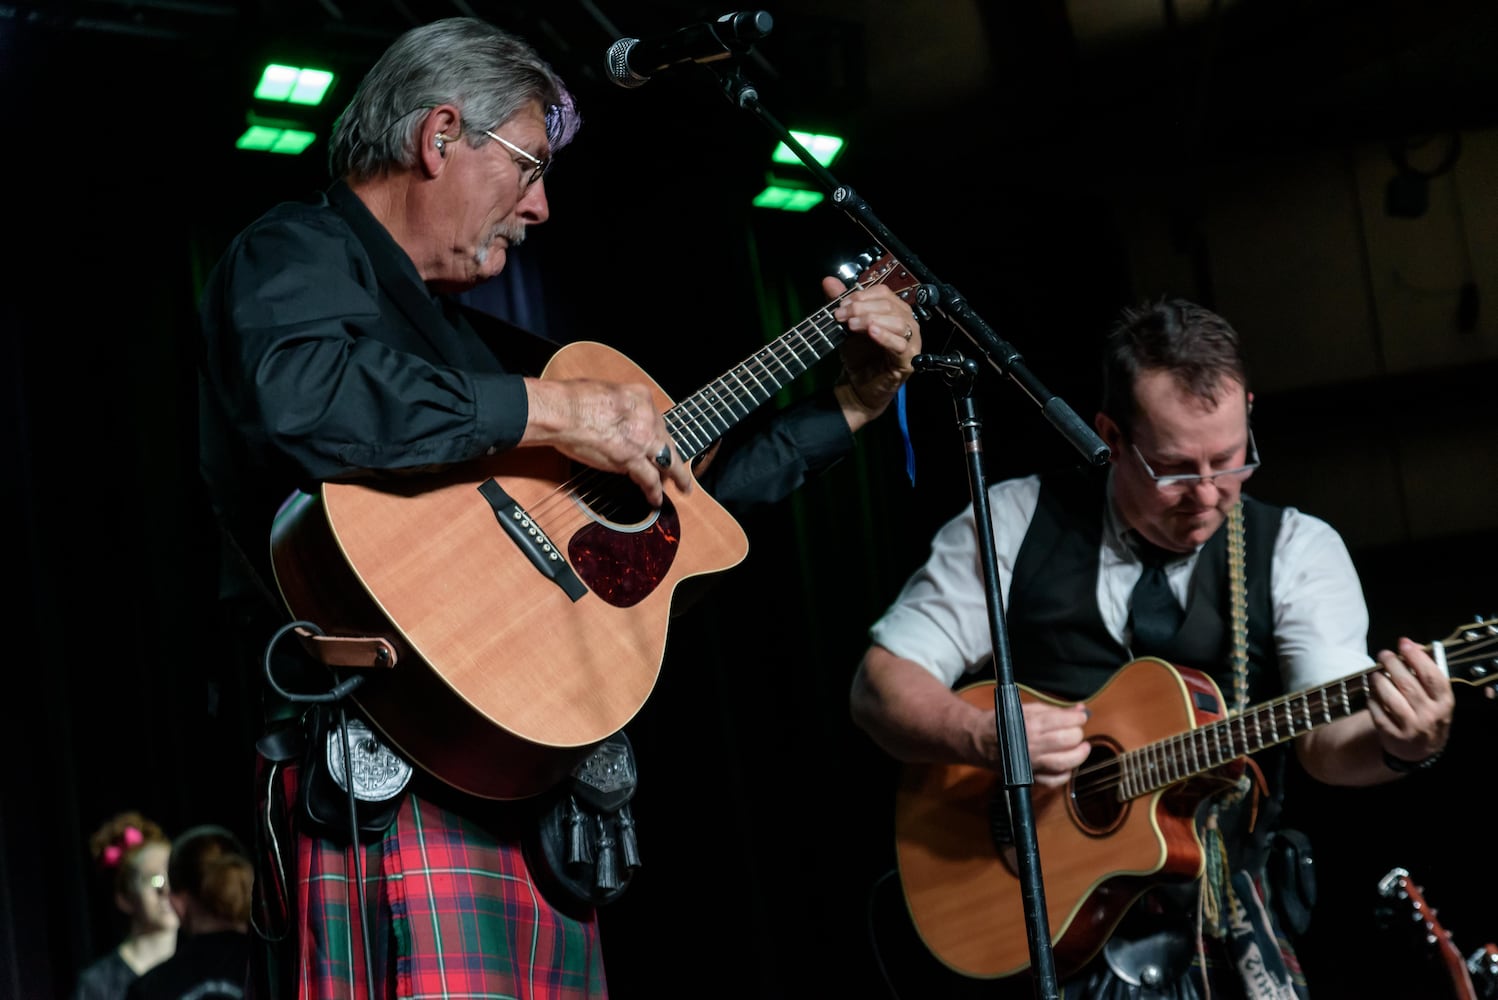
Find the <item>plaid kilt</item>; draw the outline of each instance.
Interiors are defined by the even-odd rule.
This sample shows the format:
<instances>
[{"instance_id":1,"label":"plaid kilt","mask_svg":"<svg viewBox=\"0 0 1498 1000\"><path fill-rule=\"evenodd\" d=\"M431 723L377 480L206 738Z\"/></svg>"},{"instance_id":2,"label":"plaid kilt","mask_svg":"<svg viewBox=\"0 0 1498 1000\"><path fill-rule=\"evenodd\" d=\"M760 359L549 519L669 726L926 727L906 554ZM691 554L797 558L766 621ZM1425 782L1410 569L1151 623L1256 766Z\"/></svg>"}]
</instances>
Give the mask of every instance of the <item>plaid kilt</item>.
<instances>
[{"instance_id":1,"label":"plaid kilt","mask_svg":"<svg viewBox=\"0 0 1498 1000\"><path fill-rule=\"evenodd\" d=\"M368 992L354 852L304 832L294 833L296 868L282 904L291 902L286 939L268 956L270 969L255 980L273 996L302 1000L441 997L534 1000L605 1000L607 993L595 910L573 917L549 903L529 869L518 838L498 824L480 823L412 792L381 840L363 846L366 905L372 910L370 967L375 981L373 993ZM296 817L294 767L281 777L288 817Z\"/></svg>"}]
</instances>

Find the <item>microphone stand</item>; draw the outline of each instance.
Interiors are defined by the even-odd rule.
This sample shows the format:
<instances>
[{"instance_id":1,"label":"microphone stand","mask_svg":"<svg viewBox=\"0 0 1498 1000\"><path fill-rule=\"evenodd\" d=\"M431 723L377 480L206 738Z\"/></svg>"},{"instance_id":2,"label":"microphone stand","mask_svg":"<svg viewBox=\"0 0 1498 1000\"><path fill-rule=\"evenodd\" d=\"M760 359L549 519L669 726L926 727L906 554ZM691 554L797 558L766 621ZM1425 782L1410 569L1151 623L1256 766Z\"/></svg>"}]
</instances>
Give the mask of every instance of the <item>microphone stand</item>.
<instances>
[{"instance_id":1,"label":"microphone stand","mask_svg":"<svg viewBox=\"0 0 1498 1000\"><path fill-rule=\"evenodd\" d=\"M959 428L968 460L969 482L985 586L996 677L995 716L1001 751L1001 768L1024 903L1035 995L1044 1000L1059 998L1051 946L1030 792L1033 783L1018 687L1014 684L986 484L981 432L982 422L971 393L979 370L978 363L958 353L935 355L922 353L912 360L917 372L936 372L944 376L952 393Z\"/></svg>"},{"instance_id":2,"label":"microphone stand","mask_svg":"<svg viewBox=\"0 0 1498 1000\"><path fill-rule=\"evenodd\" d=\"M736 60L717 72L730 103L756 115L804 164L835 203L920 281L916 304L942 314L964 334L992 368L1018 385L1041 410L1043 415L1093 466L1106 463L1110 450L1069 405L1048 390L1028 368L1018 350L995 333L974 311L956 288L938 280L928 267L879 220L866 201L822 166L759 101L757 89L745 79Z\"/></svg>"},{"instance_id":3,"label":"microphone stand","mask_svg":"<svg viewBox=\"0 0 1498 1000\"><path fill-rule=\"evenodd\" d=\"M916 357L917 370L945 372L951 385L969 462L970 483L988 601L996 677L995 718L1022 892L1036 996L1045 1000L1059 998L1041 875L1030 790L1033 780L1020 701L1010 660L989 512L979 430L981 426L971 394L978 364L960 355ZM916 305L941 314L963 333L989 366L1018 385L1040 408L1051 425L1094 466L1105 463L1110 450L1064 401L1050 392L1028 368L1016 349L997 335L970 307L959 291L943 282L875 216L869 204L825 169L759 101L758 93L734 59L718 63L715 69L729 102L753 114L803 162L837 205L922 283L916 295Z\"/></svg>"}]
</instances>

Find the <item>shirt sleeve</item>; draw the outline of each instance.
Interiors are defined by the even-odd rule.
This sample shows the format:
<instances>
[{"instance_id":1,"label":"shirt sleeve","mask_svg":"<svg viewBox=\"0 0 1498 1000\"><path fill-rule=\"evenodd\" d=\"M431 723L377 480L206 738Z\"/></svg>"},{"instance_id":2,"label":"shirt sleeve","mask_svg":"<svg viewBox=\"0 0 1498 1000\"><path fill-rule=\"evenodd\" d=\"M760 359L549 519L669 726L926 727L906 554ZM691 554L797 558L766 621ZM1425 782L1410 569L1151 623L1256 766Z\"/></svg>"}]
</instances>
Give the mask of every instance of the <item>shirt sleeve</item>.
<instances>
[{"instance_id":1,"label":"shirt sleeve","mask_svg":"<svg viewBox=\"0 0 1498 1000\"><path fill-rule=\"evenodd\" d=\"M211 374L230 418L248 438L290 460L304 476L314 480L338 478L361 470L411 469L466 460L518 443L529 415L522 376L496 372L484 374L438 364L391 346L394 318L380 301L374 267L354 236L330 218L267 219L248 230L223 263L218 286L204 313Z\"/></svg>"},{"instance_id":2,"label":"shirt sleeve","mask_svg":"<svg viewBox=\"0 0 1498 1000\"><path fill-rule=\"evenodd\" d=\"M765 424L742 436L724 440L722 453L715 457L700 482L734 516L743 516L759 507L783 500L810 478L835 464L853 450L853 435L834 395L829 391L815 395L771 416Z\"/></svg>"},{"instance_id":3,"label":"shirt sleeve","mask_svg":"<svg viewBox=\"0 0 1498 1000\"><path fill-rule=\"evenodd\" d=\"M870 628L870 639L898 656L915 661L950 687L965 673L982 665L992 655L993 645L985 583L979 558L973 508L970 504L935 534L928 559L907 581L893 603ZM1007 604L1015 561L1038 502L1040 478L1032 476L993 484L988 493L1001 598Z\"/></svg>"},{"instance_id":4,"label":"shirt sleeve","mask_svg":"<svg viewBox=\"0 0 1498 1000\"><path fill-rule=\"evenodd\" d=\"M1325 521L1292 508L1286 508L1273 555L1271 593L1277 651L1288 691L1305 690L1366 669L1373 662L1368 652L1369 618L1360 580L1342 537Z\"/></svg>"}]
</instances>

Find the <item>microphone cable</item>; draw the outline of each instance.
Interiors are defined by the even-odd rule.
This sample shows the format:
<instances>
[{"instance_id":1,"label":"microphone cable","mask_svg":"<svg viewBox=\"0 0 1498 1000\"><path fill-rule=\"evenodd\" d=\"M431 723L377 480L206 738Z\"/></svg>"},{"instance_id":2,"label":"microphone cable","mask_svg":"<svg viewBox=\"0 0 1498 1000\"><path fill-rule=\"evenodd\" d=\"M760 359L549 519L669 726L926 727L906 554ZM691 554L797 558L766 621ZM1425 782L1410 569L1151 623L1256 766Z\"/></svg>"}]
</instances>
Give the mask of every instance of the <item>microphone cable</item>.
<instances>
[{"instance_id":1,"label":"microphone cable","mask_svg":"<svg viewBox=\"0 0 1498 1000\"><path fill-rule=\"evenodd\" d=\"M280 627L266 645L263 657L263 669L267 682L277 694L293 704L336 704L342 743L344 779L347 796L350 840L350 850L354 857L356 889L366 982L367 1000L375 1000L369 913L366 896L363 848L360 842L352 766L352 756L344 699L364 682L365 676L357 674L339 681L337 672L329 668L336 682L328 691L319 693L298 693L287 690L275 679L271 654L276 645L296 628L304 628L314 635L324 635L324 629L309 621L295 620Z\"/></svg>"}]
</instances>

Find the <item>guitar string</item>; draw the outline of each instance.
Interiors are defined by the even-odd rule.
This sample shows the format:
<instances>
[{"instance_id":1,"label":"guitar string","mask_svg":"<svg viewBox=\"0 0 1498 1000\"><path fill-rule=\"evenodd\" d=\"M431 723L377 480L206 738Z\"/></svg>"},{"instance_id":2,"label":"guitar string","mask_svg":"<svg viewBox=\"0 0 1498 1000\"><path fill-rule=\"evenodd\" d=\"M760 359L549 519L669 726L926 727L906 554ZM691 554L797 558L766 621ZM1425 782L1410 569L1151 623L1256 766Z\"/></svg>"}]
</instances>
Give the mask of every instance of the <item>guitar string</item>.
<instances>
[{"instance_id":1,"label":"guitar string","mask_svg":"<svg viewBox=\"0 0 1498 1000\"><path fill-rule=\"evenodd\" d=\"M884 283L896 268L888 265L877 277L865 283L861 279L832 301L666 413L667 420L696 404L700 406L698 420L688 416L677 418L677 434L689 424L702 428L700 414L710 408L725 429L713 432L693 455L700 454L736 423L837 348L842 340L833 335L841 331L845 340L846 329L832 317L833 310L852 292ZM585 511L592 510L605 520L633 504L618 498L620 489L638 489L625 475L586 468L560 483L526 510L530 519L554 539L569 534L593 520ZM707 401L709 393L716 399L727 397L729 404L737 403L744 413L725 420L721 407ZM780 383L766 393L764 380L755 374L755 364L768 381ZM772 360L786 374L784 381L773 374ZM826 348L817 348L811 336L826 342ZM786 359L801 366L800 372L792 371ZM728 385L730 377L739 384L738 390ZM765 392L763 399L756 398L755 389ZM794 346L793 339L800 339L801 347ZM802 354L810 354L811 361L805 361ZM746 372L749 382L737 373Z\"/></svg>"},{"instance_id":2,"label":"guitar string","mask_svg":"<svg viewBox=\"0 0 1498 1000\"><path fill-rule=\"evenodd\" d=\"M1168 775L1171 764L1181 777L1141 781L1141 795L1227 764L1249 752L1248 726L1252 723L1258 744L1255 750L1284 742L1316 726L1306 724L1316 719L1326 719L1334 704L1329 703L1333 690L1359 684L1362 688L1351 693L1365 701L1371 689L1371 676L1382 668L1375 667L1316 689L1281 696L1236 716L1226 717L1162 742L1181 744L1175 750L1184 752L1205 742L1205 753L1190 750L1195 758L1208 757L1214 744L1220 755L1224 737L1234 753L1205 768L1195 767L1185 752L1164 753L1163 747L1144 747L1077 770L1073 785L1078 798L1114 792L1121 784L1120 776L1124 758L1151 753L1166 755L1163 763L1155 767L1156 772ZM1490 619L1461 629L1442 644L1461 643L1454 647L1447 645L1447 666L1463 666L1498 659L1498 619ZM1498 661L1494 673L1475 682L1464 678L1451 678L1452 682L1479 686L1498 681ZM1345 692L1335 701L1339 711L1350 703ZM1285 735L1275 739L1281 717L1284 721ZM1340 718L1363 709L1361 704L1335 717ZM1234 737L1233 725L1237 724L1242 736ZM1429 652L1430 644L1420 647ZM1268 721L1269 736L1264 733Z\"/></svg>"},{"instance_id":3,"label":"guitar string","mask_svg":"<svg viewBox=\"0 0 1498 1000\"><path fill-rule=\"evenodd\" d=\"M830 335L841 327L830 315L841 297L735 367L728 373L666 412L667 422L710 390L743 408L745 414L726 421L719 406L715 415L729 427L772 397L776 391L834 350L839 342ZM605 520L634 504L623 498L639 488L624 475L585 467L559 484L528 509L529 517L554 537L569 533L592 519L583 510L589 508ZM829 346L820 354L802 329L808 327ZM802 350L790 344L795 333L812 358L809 363L803 360ZM788 376L781 382L770 362L774 361ZM689 416L676 419L678 430L693 419ZM729 376L739 383L739 390L727 385ZM702 452L723 432L714 432ZM787 360L802 367L800 372L793 372ZM773 390L766 391L766 384L780 381ZM756 398L756 390L765 394L763 399ZM763 378L753 372L756 363ZM747 372L748 380L735 373ZM554 514L560 505L563 515ZM721 383L723 390L712 389Z\"/></svg>"},{"instance_id":4,"label":"guitar string","mask_svg":"<svg viewBox=\"0 0 1498 1000\"><path fill-rule=\"evenodd\" d=\"M1227 521L1228 559L1232 640L1230 655L1234 679L1235 707L1228 714L1241 714L1247 703L1247 631L1243 505L1241 499L1230 510ZM1136 762L1144 761L1139 770L1143 775L1149 772L1154 762L1149 756L1149 748L1139 748L1110 759L1109 763L1114 765L1103 780L1094 779L1093 786L1082 793L1089 796L1102 792L1113 792L1115 788L1130 784ZM1169 753L1162 766L1172 763L1184 745L1179 735L1157 744L1159 753Z\"/></svg>"}]
</instances>

